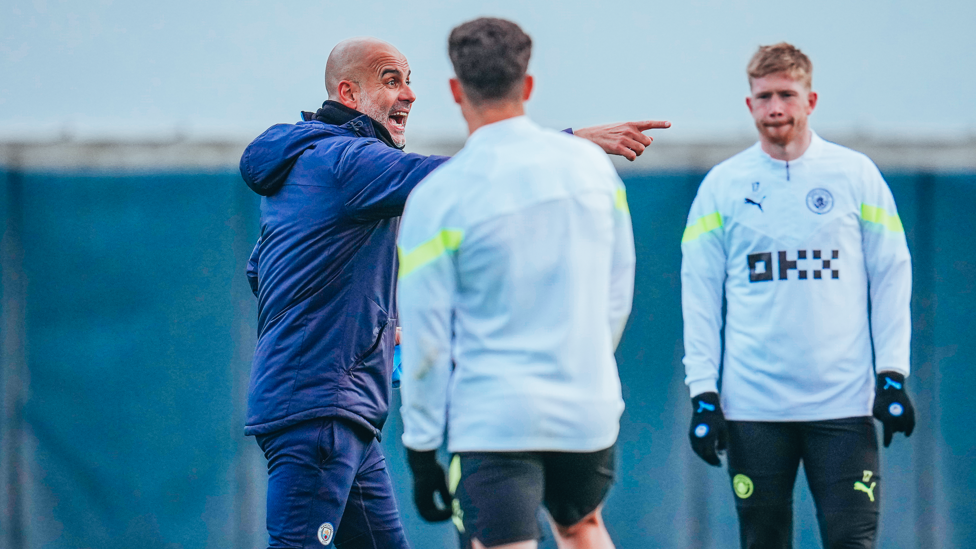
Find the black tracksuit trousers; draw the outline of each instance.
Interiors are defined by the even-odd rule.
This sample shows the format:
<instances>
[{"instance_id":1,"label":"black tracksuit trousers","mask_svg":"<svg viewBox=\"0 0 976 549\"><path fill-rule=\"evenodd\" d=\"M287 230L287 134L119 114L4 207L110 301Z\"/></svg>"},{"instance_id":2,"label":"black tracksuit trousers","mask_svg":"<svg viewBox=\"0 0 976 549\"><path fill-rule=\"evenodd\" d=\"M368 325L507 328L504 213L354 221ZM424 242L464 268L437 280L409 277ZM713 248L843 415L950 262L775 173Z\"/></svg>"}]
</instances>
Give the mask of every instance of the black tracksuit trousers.
<instances>
[{"instance_id":1,"label":"black tracksuit trousers","mask_svg":"<svg viewBox=\"0 0 976 549\"><path fill-rule=\"evenodd\" d=\"M807 422L763 422L729 421L728 464L740 525L741 545L743 549L783 549L792 547L792 497L798 466L802 462L816 506L822 542L826 549L866 549L874 547L878 524L881 481L878 470L879 454L875 427L872 417L856 417L832 420Z\"/></svg>"}]
</instances>

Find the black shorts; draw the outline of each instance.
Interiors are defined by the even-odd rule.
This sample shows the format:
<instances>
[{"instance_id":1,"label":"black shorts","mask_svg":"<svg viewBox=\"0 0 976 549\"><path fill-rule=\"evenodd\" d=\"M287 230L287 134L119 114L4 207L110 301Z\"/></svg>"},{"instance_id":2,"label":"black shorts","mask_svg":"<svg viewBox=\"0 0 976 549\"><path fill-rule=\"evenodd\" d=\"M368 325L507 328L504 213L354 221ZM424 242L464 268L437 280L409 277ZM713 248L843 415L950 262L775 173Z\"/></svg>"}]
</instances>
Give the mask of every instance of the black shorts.
<instances>
[{"instance_id":1,"label":"black shorts","mask_svg":"<svg viewBox=\"0 0 976 549\"><path fill-rule=\"evenodd\" d=\"M873 548L876 537L881 486L878 447L874 422L869 416L807 422L757 422L729 421L729 473L740 524L740 541L743 548L759 547L773 549L793 547L792 508L793 492L798 466L802 460L810 490L815 502L822 541L825 547Z\"/></svg>"},{"instance_id":2,"label":"black shorts","mask_svg":"<svg viewBox=\"0 0 976 549\"><path fill-rule=\"evenodd\" d=\"M537 539L541 536L537 512L543 504L554 522L562 526L572 526L594 511L605 499L614 479L614 449L610 448L588 453L554 452L477 452L456 454L451 467L451 487L454 494L454 520L461 536L461 547L471 547L471 539L477 539L486 547Z\"/></svg>"}]
</instances>

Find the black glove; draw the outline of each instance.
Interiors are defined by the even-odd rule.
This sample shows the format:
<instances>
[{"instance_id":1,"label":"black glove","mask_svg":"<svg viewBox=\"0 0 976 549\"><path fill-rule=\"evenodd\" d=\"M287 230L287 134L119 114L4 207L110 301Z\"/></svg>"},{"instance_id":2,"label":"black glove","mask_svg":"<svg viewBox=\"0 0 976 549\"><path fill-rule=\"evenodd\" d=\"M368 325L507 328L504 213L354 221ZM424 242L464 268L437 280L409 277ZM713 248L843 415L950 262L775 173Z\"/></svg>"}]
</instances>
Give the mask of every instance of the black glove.
<instances>
[{"instance_id":1,"label":"black glove","mask_svg":"<svg viewBox=\"0 0 976 549\"><path fill-rule=\"evenodd\" d=\"M888 371L877 374L876 395L873 410L873 416L883 423L883 431L884 447L889 447L895 432L904 432L906 437L910 436L915 426L915 413L914 408L905 389L905 379L902 374Z\"/></svg>"},{"instance_id":2,"label":"black glove","mask_svg":"<svg viewBox=\"0 0 976 549\"><path fill-rule=\"evenodd\" d=\"M692 397L693 413L689 435L694 452L705 461L714 466L722 466L716 450L722 451L727 448L728 432L726 423L719 400L719 395L714 392L707 392Z\"/></svg>"},{"instance_id":3,"label":"black glove","mask_svg":"<svg viewBox=\"0 0 976 549\"><path fill-rule=\"evenodd\" d=\"M448 488L444 469L437 460L435 450L425 451L415 451L407 448L408 462L414 477L414 502L422 518L429 522L438 522L447 520L452 517L452 498ZM438 508L434 497L435 493L439 493L446 508Z\"/></svg>"}]
</instances>

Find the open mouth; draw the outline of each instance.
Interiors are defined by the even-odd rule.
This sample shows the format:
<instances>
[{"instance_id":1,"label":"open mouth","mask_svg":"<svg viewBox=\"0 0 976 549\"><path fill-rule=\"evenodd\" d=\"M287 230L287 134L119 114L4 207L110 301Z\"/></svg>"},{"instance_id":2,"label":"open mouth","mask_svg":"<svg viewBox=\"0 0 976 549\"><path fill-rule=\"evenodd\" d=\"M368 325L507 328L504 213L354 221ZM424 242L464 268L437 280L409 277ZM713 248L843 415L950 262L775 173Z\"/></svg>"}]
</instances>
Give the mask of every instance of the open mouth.
<instances>
[{"instance_id":1,"label":"open mouth","mask_svg":"<svg viewBox=\"0 0 976 549\"><path fill-rule=\"evenodd\" d=\"M390 123L391 128L401 132L405 130L406 121L408 116L408 111L403 110L399 110L391 113L389 117Z\"/></svg>"}]
</instances>

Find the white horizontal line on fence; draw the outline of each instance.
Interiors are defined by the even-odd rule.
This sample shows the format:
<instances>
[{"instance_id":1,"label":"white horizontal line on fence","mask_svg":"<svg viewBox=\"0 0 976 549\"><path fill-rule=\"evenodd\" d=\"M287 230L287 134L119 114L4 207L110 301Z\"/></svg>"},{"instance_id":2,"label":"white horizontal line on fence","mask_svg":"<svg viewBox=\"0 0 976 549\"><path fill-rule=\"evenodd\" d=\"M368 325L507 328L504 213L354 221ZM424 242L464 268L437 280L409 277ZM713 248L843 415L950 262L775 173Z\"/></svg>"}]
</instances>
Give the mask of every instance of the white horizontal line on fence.
<instances>
[{"instance_id":1,"label":"white horizontal line on fence","mask_svg":"<svg viewBox=\"0 0 976 549\"><path fill-rule=\"evenodd\" d=\"M173 170L182 171L218 171L235 170L247 142L238 140L193 140L176 137L171 139L105 140L62 139L46 141L8 140L0 141L0 166L6 169L25 170L79 171L96 170L141 171ZM928 138L914 141L826 135L825 138L866 154L884 170L905 170L943 172L976 170L976 137L943 140ZM665 137L659 137L635 163L614 156L615 165L622 172L663 171L704 171L753 144L748 139L734 139L669 142ZM462 141L422 141L408 144L407 150L424 154L454 155L463 145Z\"/></svg>"}]
</instances>

